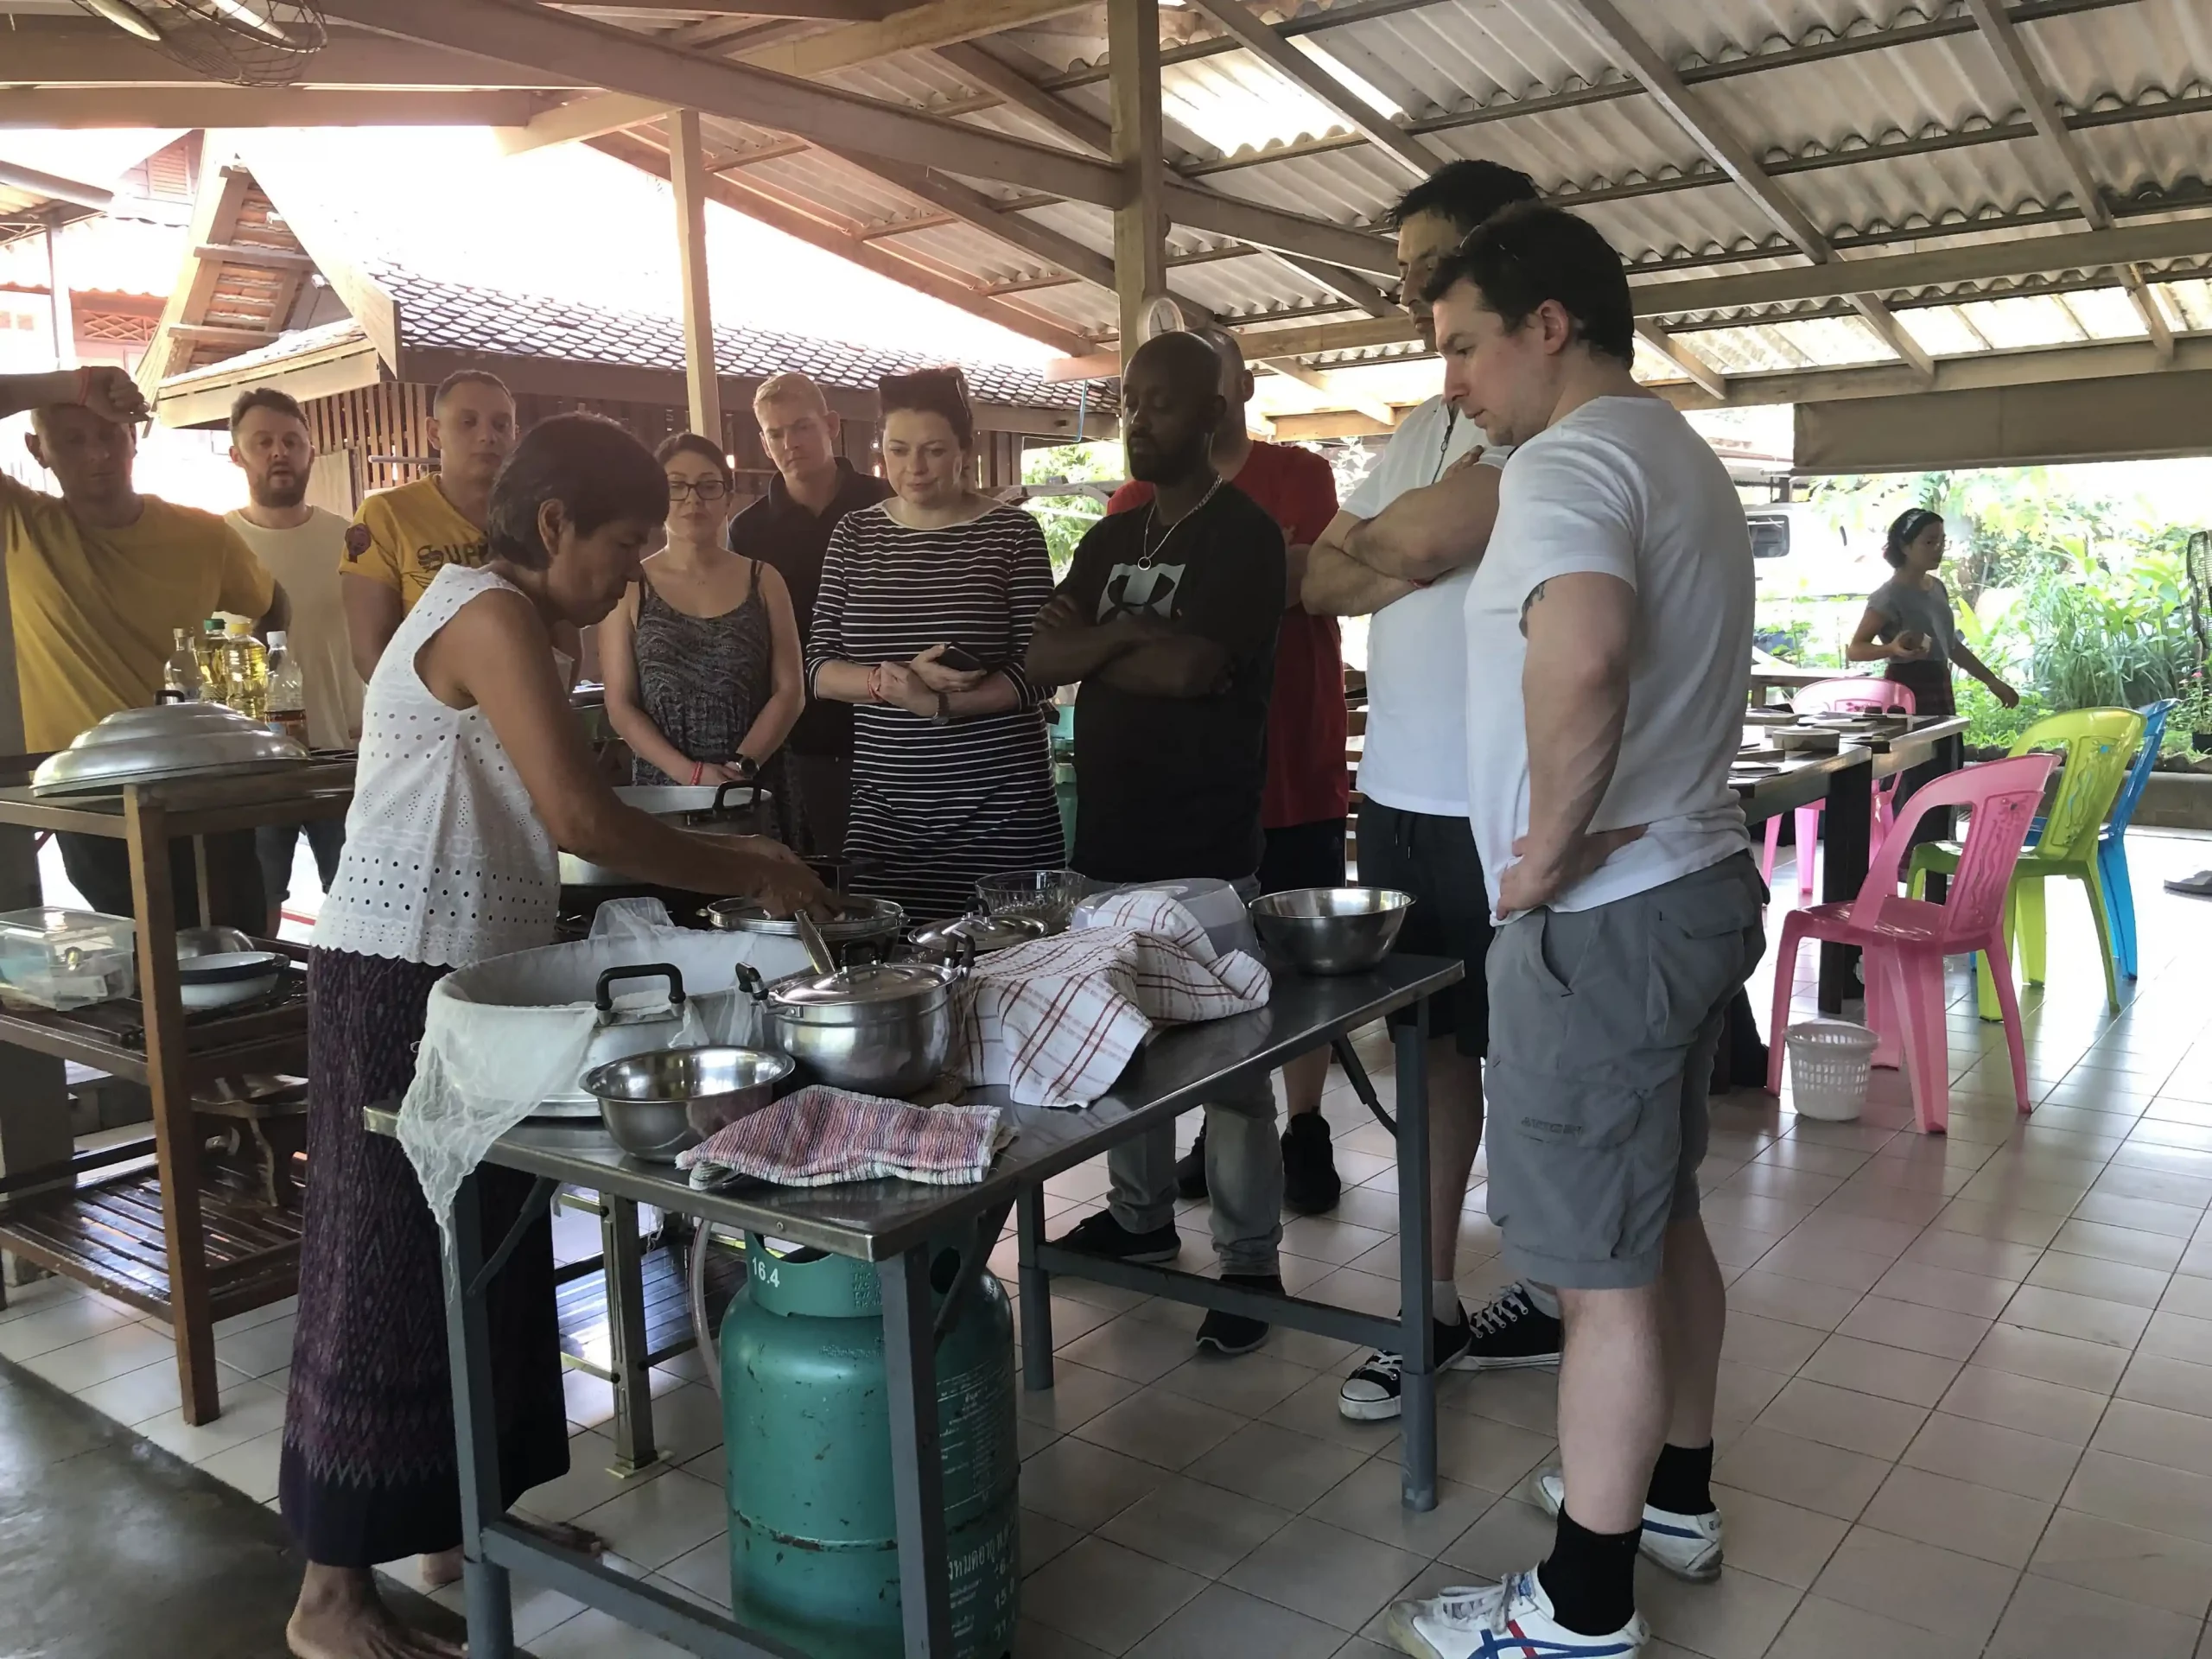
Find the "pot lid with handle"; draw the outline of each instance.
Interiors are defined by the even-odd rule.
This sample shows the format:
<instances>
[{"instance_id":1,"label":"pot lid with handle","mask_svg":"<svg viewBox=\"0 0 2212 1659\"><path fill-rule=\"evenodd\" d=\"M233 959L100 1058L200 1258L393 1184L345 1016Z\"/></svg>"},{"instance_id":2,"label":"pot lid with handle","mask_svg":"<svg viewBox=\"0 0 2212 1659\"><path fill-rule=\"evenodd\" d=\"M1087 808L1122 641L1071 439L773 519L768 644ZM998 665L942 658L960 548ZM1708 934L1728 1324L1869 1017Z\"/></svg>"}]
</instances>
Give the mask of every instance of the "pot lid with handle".
<instances>
[{"instance_id":1,"label":"pot lid with handle","mask_svg":"<svg viewBox=\"0 0 2212 1659\"><path fill-rule=\"evenodd\" d=\"M974 914L918 929L910 937L913 948L928 955L950 958L959 955L965 944L978 957L1048 936L1053 930L1039 918L1013 913Z\"/></svg>"},{"instance_id":2,"label":"pot lid with handle","mask_svg":"<svg viewBox=\"0 0 2212 1659\"><path fill-rule=\"evenodd\" d=\"M828 974L804 973L779 981L767 988L766 996L772 1005L788 1007L841 1007L892 1004L925 997L952 983L959 976L957 970L936 964L919 963L883 963L840 969Z\"/></svg>"}]
</instances>

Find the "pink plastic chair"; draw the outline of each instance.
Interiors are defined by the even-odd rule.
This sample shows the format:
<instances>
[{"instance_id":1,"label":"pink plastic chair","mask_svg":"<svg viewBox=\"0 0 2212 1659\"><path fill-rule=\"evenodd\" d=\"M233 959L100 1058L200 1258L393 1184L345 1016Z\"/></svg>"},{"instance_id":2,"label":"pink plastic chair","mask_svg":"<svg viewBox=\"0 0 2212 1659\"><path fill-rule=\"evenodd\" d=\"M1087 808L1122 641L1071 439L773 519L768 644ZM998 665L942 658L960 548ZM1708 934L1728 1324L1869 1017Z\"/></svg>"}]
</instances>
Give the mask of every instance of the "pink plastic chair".
<instances>
[{"instance_id":1,"label":"pink plastic chair","mask_svg":"<svg viewBox=\"0 0 2212 1659\"><path fill-rule=\"evenodd\" d=\"M1894 713L1910 715L1916 712L1914 693L1904 685L1878 677L1858 677L1812 683L1792 694L1792 707L1799 713ZM1796 809L1796 873L1800 905L1808 902L1814 891L1814 855L1824 802L1817 801ZM1877 838L1885 833L1890 821L1891 799L1900 774L1895 774L1875 784L1872 805L1872 830ZM1780 814L1767 819L1763 875L1770 887L1782 826Z\"/></svg>"},{"instance_id":2,"label":"pink plastic chair","mask_svg":"<svg viewBox=\"0 0 2212 1659\"><path fill-rule=\"evenodd\" d=\"M1921 1132L1942 1132L1948 1127L1948 1068L1943 972L1947 956L1986 952L2001 1007L2021 1114L2030 1112L2023 1031L2004 935L2004 900L2056 755L2036 753L1966 768L1930 783L1914 794L1875 852L1866 880L1854 900L1791 912L1785 918L1776 970L1768 1090L1779 1093L1796 957L1805 938L1856 946L1864 950L1867 1024L1878 1037L1875 1065L1908 1069ZM1914 827L1925 812L1948 806L1968 806L1973 813L1946 904L1900 897L1897 889Z\"/></svg>"}]
</instances>

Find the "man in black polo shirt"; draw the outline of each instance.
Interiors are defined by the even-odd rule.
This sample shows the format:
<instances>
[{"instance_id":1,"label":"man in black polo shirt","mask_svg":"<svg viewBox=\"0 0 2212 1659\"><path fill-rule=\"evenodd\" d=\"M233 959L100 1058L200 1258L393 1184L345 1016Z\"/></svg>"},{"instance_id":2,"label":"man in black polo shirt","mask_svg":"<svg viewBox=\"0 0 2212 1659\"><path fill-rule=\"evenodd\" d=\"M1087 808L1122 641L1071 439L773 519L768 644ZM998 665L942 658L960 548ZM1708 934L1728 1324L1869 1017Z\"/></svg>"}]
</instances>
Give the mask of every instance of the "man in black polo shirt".
<instances>
[{"instance_id":1,"label":"man in black polo shirt","mask_svg":"<svg viewBox=\"0 0 2212 1659\"><path fill-rule=\"evenodd\" d=\"M802 641L809 635L827 543L838 521L849 512L880 501L893 493L883 479L858 472L836 452L839 422L817 385L804 372L788 372L765 380L754 396L754 413L766 452L777 471L766 495L732 519L728 543L733 550L772 565L785 579ZM835 858L842 849L848 814L853 737L851 707L845 703L810 699L785 743L786 775L798 791L809 853Z\"/></svg>"},{"instance_id":2,"label":"man in black polo shirt","mask_svg":"<svg viewBox=\"0 0 2212 1659\"><path fill-rule=\"evenodd\" d=\"M1118 883L1217 877L1252 894L1264 845L1262 811L1276 636L1287 595L1283 533L1270 514L1213 471L1210 442L1226 410L1216 353L1202 337L1178 332L1152 340L1133 357L1122 382L1129 472L1155 486L1148 506L1107 516L1078 544L1069 575L1039 618L1026 665L1045 683L1081 682L1076 721L1077 829L1075 866L1091 879ZM1224 1282L1281 1291L1277 1262L1282 1177L1272 1082L1263 1076L1236 1096L1207 1103L1206 1162L1214 1238ZM1173 1128L1166 1125L1110 1153L1111 1203L1058 1242L1069 1248L1133 1262L1165 1262L1178 1254ZM1213 1312L1198 1329L1198 1342L1226 1353L1249 1352L1267 1337L1266 1323Z\"/></svg>"}]
</instances>

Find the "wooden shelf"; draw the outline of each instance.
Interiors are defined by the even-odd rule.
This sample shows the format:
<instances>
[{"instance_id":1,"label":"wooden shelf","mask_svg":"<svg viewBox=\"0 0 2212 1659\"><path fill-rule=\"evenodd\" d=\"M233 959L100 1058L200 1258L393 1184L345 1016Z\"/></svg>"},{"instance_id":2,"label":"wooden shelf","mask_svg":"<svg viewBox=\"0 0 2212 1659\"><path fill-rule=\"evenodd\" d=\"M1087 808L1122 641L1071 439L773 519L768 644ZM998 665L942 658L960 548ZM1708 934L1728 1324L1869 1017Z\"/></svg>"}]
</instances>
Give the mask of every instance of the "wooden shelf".
<instances>
[{"instance_id":1,"label":"wooden shelf","mask_svg":"<svg viewBox=\"0 0 2212 1659\"><path fill-rule=\"evenodd\" d=\"M0 1247L154 1315L173 1318L162 1184L156 1172L147 1169L0 1205ZM302 1223L298 1213L267 1206L245 1192L241 1184L213 1172L200 1194L211 1317L217 1319L264 1306L296 1291Z\"/></svg>"},{"instance_id":2,"label":"wooden shelf","mask_svg":"<svg viewBox=\"0 0 2212 1659\"><path fill-rule=\"evenodd\" d=\"M185 1075L194 1084L244 1072L296 1070L305 1062L308 1008L303 975L295 975L283 1001L258 1004L235 1013L212 1011L188 1014L184 1020ZM150 1081L145 1046L145 1010L137 999L128 999L65 1012L31 1008L0 1009L0 1041L76 1062L143 1086Z\"/></svg>"}]
</instances>

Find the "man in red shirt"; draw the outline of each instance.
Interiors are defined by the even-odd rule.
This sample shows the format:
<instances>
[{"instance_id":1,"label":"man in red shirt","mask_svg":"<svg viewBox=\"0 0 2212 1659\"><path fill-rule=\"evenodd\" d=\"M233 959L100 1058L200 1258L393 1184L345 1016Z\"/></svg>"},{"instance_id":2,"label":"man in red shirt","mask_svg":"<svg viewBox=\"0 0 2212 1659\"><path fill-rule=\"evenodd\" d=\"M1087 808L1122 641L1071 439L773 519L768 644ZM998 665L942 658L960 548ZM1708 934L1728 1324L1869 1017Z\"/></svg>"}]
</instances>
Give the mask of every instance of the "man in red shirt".
<instances>
[{"instance_id":1,"label":"man in red shirt","mask_svg":"<svg viewBox=\"0 0 2212 1659\"><path fill-rule=\"evenodd\" d=\"M1236 339L1224 329L1199 329L1223 361L1222 391L1230 408L1211 443L1214 470L1277 520L1287 544L1289 604L1281 621L1268 732L1268 770L1262 807L1267 848L1258 874L1262 892L1344 884L1345 834L1350 800L1344 675L1337 619L1307 613L1299 601L1309 549L1338 510L1333 475L1326 462L1311 451L1253 440L1243 415L1255 386ZM1327 1124L1319 1112L1330 1058L1325 1047L1298 1058L1282 1071L1290 1119L1282 1138L1285 1202L1294 1210L1313 1214L1334 1208L1340 1192ZM1179 1187L1186 1198L1206 1194L1203 1127L1198 1142L1177 1166ZM1145 505L1152 497L1152 485L1133 480L1116 493L1107 505L1110 513Z\"/></svg>"}]
</instances>

